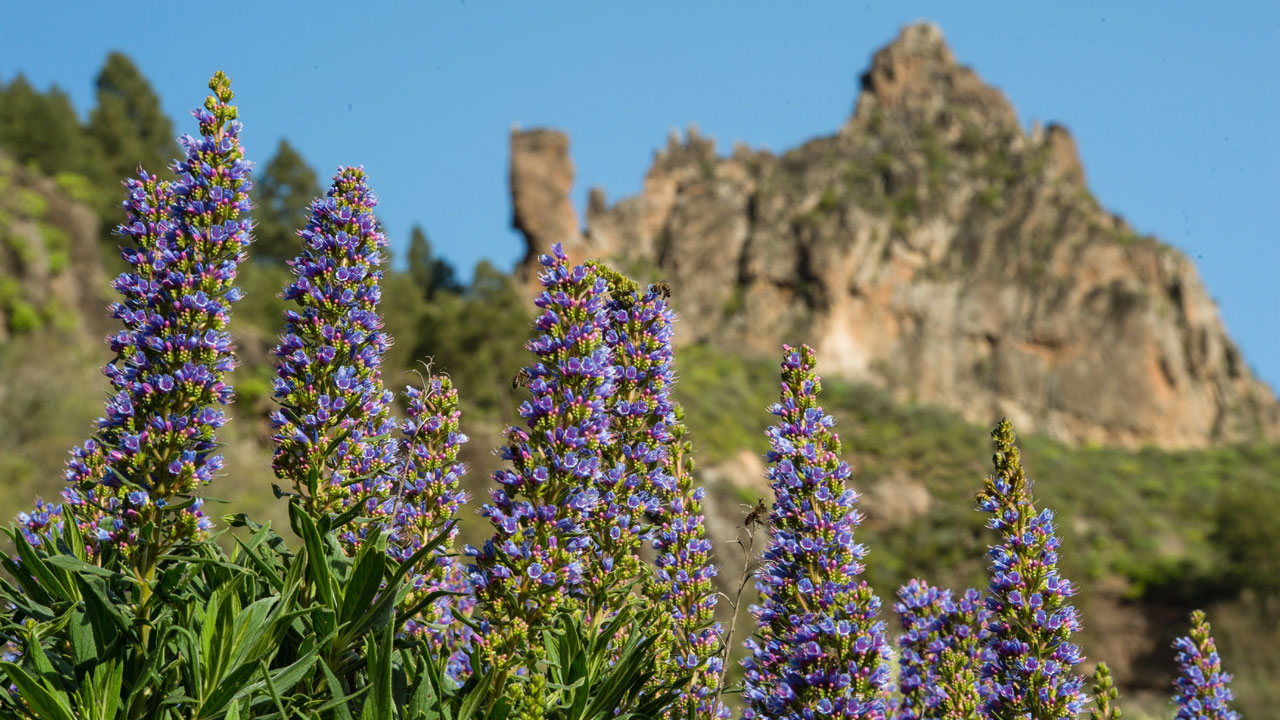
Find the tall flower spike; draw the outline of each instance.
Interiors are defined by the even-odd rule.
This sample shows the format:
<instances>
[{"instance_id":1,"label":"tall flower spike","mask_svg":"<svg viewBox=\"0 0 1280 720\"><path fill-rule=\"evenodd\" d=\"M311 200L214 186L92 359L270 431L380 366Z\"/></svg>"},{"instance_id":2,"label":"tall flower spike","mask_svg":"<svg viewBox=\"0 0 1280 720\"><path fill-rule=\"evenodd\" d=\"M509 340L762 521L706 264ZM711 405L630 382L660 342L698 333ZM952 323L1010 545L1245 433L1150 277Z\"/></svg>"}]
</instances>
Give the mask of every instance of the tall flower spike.
<instances>
[{"instance_id":1,"label":"tall flower spike","mask_svg":"<svg viewBox=\"0 0 1280 720\"><path fill-rule=\"evenodd\" d=\"M108 339L116 357L103 369L115 391L93 437L71 453L64 499L96 552L112 546L132 557L139 544L147 548L147 566L169 545L195 536L209 526L195 493L223 467L215 432L226 420L220 406L229 403L233 393L223 376L236 365L228 325L230 304L242 296L234 277L251 239L249 166L238 140L241 129L228 77L219 72L208 84L213 93L194 113L201 135L180 138L186 156L175 164L177 182L170 184L141 170L138 178L126 182L128 219L117 233L131 244L121 252L131 268L113 282L122 299L110 308L126 327ZM148 536L138 536L143 527L153 528Z\"/></svg>"},{"instance_id":2,"label":"tall flower spike","mask_svg":"<svg viewBox=\"0 0 1280 720\"><path fill-rule=\"evenodd\" d=\"M690 452L680 410L670 397L675 382L672 345L674 316L662 292L651 286L644 294L616 272L600 266L599 271L608 278L614 295L606 337L617 369L615 393L610 407L615 422L614 465L606 475L607 527L619 536L605 538L605 550L615 556L634 557L640 522L651 521L648 537L656 554L654 571L646 576L642 593L656 606L666 610L658 620L667 639L658 648L659 677L671 677L692 672L694 677L673 708L674 717L728 717L728 708L714 699L723 664L716 646L721 627L714 621L716 568L710 561L712 545L706 535L701 508L704 488L693 488Z\"/></svg>"},{"instance_id":3,"label":"tall flower spike","mask_svg":"<svg viewBox=\"0 0 1280 720\"><path fill-rule=\"evenodd\" d=\"M1175 694L1173 698L1177 708L1177 720L1238 720L1239 714L1228 707L1234 696L1229 686L1232 677L1222 671L1220 659L1204 613L1198 609L1191 614L1192 627L1188 636L1177 637L1172 646L1177 650L1176 660L1180 671L1174 682Z\"/></svg>"},{"instance_id":4,"label":"tall flower spike","mask_svg":"<svg viewBox=\"0 0 1280 720\"><path fill-rule=\"evenodd\" d=\"M484 649L487 661L505 668L531 663L541 644L532 633L547 625L561 608L577 608L597 580L589 574L596 555L587 530L598 505L602 448L611 441L606 403L613 389L613 366L603 336L608 323L606 283L591 267L571 266L558 243L541 261L545 268L541 280L544 290L535 302L543 311L533 324L540 333L528 346L538 358L523 370L532 397L519 407L528 429L510 427L502 455L512 466L495 472L493 479L503 487L491 491L491 502L481 508L496 532L482 549L465 549L476 561L470 569L479 602L485 606Z\"/></svg>"},{"instance_id":5,"label":"tall flower spike","mask_svg":"<svg viewBox=\"0 0 1280 720\"><path fill-rule=\"evenodd\" d=\"M1083 678L1072 670L1082 660L1078 647L1069 640L1081 626L1075 608L1067 601L1076 591L1071 582L1058 574L1057 565L1059 541L1054 534L1053 517L1049 510L1037 511L1033 501L1031 484L1022 467L1011 424L1005 419L993 431L995 473L987 479L978 499L979 509L992 515L986 526L1000 533L1001 543L990 548L991 574L988 598L990 645L993 654L984 665L983 676L991 685L984 712L993 719L1020 718L1043 720L1074 717L1081 711Z\"/></svg>"},{"instance_id":6,"label":"tall flower spike","mask_svg":"<svg viewBox=\"0 0 1280 720\"><path fill-rule=\"evenodd\" d=\"M311 515L336 514L357 505L373 516L389 496L395 451L395 423L388 410L394 394L382 387L381 362L391 342L378 311L383 250L388 245L372 209L377 204L362 168L346 167L337 172L326 195L313 201L309 221L299 233L303 252L290 263L295 279L282 293L299 307L284 312L285 331L274 353L279 359L274 391L280 408L271 414L275 445L273 466L277 476L290 482ZM348 529L341 537L350 544L358 542L358 532Z\"/></svg>"},{"instance_id":7,"label":"tall flower spike","mask_svg":"<svg viewBox=\"0 0 1280 720\"><path fill-rule=\"evenodd\" d=\"M588 530L595 547L594 571L606 592L596 596L606 608L619 609L629 598L629 584L640 578L646 569L638 553L644 541L646 516L654 511L653 488L661 475L670 435L665 423L673 408L668 392L671 383L670 312L659 298L639 295L637 285L605 265L587 263L591 270L607 281L612 300L607 303L607 325L603 336L613 366L614 384L605 405L611 422L610 443L602 447L602 471L598 477L600 504L588 522ZM587 608L593 614L598 608Z\"/></svg>"},{"instance_id":8,"label":"tall flower spike","mask_svg":"<svg viewBox=\"0 0 1280 720\"><path fill-rule=\"evenodd\" d=\"M875 619L881 603L864 580L859 580L866 548L854 541L854 531L861 521L855 506L858 494L846 484L852 471L839 457L840 441L831 428L836 421L817 404L822 385L815 372L812 348L784 346L781 402L769 408L780 420L768 432L771 448L766 457L775 498L770 518L773 534L765 554L759 589L764 603L751 609L758 622L756 636L748 641L744 697L749 704L743 718L810 718L819 715L882 719L886 717L890 651L885 639L884 624Z\"/></svg>"},{"instance_id":9,"label":"tall flower spike","mask_svg":"<svg viewBox=\"0 0 1280 720\"><path fill-rule=\"evenodd\" d=\"M900 704L895 716L904 720L940 719L945 713L941 706L948 697L938 692L942 687L940 680L942 656L946 650L955 650L958 667L951 669L952 674L971 671L976 678L981 667L985 634L983 630L987 615L984 602L978 590L967 589L957 603L949 589L934 587L913 578L907 585L900 588L894 608L900 620L903 633L898 639Z\"/></svg>"},{"instance_id":10,"label":"tall flower spike","mask_svg":"<svg viewBox=\"0 0 1280 720\"><path fill-rule=\"evenodd\" d=\"M457 392L448 376L431 375L422 389L411 387L406 388L407 419L402 422L398 456L401 464L396 473L396 491L386 512L392 519L388 552L399 562L407 561L450 522L467 498L459 483L467 467L458 460L459 449L469 438L459 430L460 413ZM468 580L452 551L456 528L450 533L447 545L429 554L409 579L410 591L403 602L412 606L424 595L441 590L463 594L439 598L421 616L408 621L405 628L410 636L426 637L433 649L444 649L451 656L451 674L457 677L467 669L467 655L472 637L470 628L456 621L451 614L455 610L467 616L475 604Z\"/></svg>"}]
</instances>

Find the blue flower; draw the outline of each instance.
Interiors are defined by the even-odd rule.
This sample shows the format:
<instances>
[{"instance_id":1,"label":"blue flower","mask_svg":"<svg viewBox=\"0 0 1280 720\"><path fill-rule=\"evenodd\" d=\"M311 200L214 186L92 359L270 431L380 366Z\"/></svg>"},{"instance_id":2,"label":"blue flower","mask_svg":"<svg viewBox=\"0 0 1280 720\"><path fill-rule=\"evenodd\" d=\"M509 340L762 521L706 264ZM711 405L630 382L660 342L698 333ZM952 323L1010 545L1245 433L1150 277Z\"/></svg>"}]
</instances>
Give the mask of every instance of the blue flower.
<instances>
[{"instance_id":1,"label":"blue flower","mask_svg":"<svg viewBox=\"0 0 1280 720\"><path fill-rule=\"evenodd\" d=\"M1070 642L1071 635L1081 628L1077 613L1067 600L1076 592L1071 582L1059 575L1057 568L1057 539L1050 510L1035 510L1030 481L1024 473L1011 424L1005 419L993 430L995 474L987 479L977 507L991 515L987 526L1000 532L1001 542L989 551L991 577L987 602L991 654L985 659L982 675L991 688L985 699L985 712L994 717L1025 717L1041 720L1075 717L1081 710L1083 677L1071 671L1082 661L1078 647Z\"/></svg>"},{"instance_id":2,"label":"blue flower","mask_svg":"<svg viewBox=\"0 0 1280 720\"><path fill-rule=\"evenodd\" d=\"M839 437L830 430L835 421L816 402L821 388L811 347L784 347L781 402L770 408L779 423L767 430L771 448L765 457L771 465L768 475L775 494L770 520L772 535L758 583L762 604L752 608L758 626L755 637L748 641L744 697L749 704L743 718L812 718L817 713L879 720L886 717L890 653L882 623L876 619L880 602L866 583L858 579L866 549L853 541L853 531L861 522L855 506L857 495L846 486L852 471L839 457Z\"/></svg>"},{"instance_id":3,"label":"blue flower","mask_svg":"<svg viewBox=\"0 0 1280 720\"><path fill-rule=\"evenodd\" d=\"M607 283L592 267L570 265L561 247L555 244L550 255L541 257L543 291L535 302L542 312L533 325L540 334L527 344L536 359L524 369L532 396L519 407L527 428L509 427L501 456L511 465L492 475L501 488L493 490L481 513L494 524L494 537L481 548L466 548L475 561L469 570L492 631L482 640L487 661L502 667L527 663L542 644L531 640L529 632L544 626L562 608L579 608L598 581L603 567L589 529L602 503L599 492L602 451L612 440L607 402L614 390L614 369L604 337L608 324ZM534 579L527 571L535 562L544 570L542 579ZM558 584L548 585L545 574L553 574ZM510 518L517 519L512 532Z\"/></svg>"},{"instance_id":4,"label":"blue flower","mask_svg":"<svg viewBox=\"0 0 1280 720\"><path fill-rule=\"evenodd\" d=\"M693 669L694 677L674 707L692 707L696 717L728 717L728 708L715 700L723 663L717 646L721 628L714 620L716 567L710 560L711 544L706 535L701 505L704 489L693 487L690 443L684 439L683 413L670 396L676 382L673 367L674 315L663 293L653 286L642 292L615 271L598 265L597 270L611 281L612 301L609 308L609 325L605 335L615 367L615 385L611 405L615 435L606 460L613 466L601 478L605 511L595 517L601 555L612 561L619 581L635 576L641 566L637 553L641 539L647 538L655 553L654 567L644 580L643 591L655 606L665 610L657 620L666 639L658 657L667 676Z\"/></svg>"},{"instance_id":5,"label":"blue flower","mask_svg":"<svg viewBox=\"0 0 1280 720\"><path fill-rule=\"evenodd\" d=\"M60 534L63 528L62 505L52 505L47 503L41 498L36 498L34 510L19 513L17 520L18 527L26 541L34 547L42 546L50 535Z\"/></svg>"},{"instance_id":6,"label":"blue flower","mask_svg":"<svg viewBox=\"0 0 1280 720\"><path fill-rule=\"evenodd\" d=\"M907 720L945 717L941 707L946 698L937 692L942 685L940 676L943 653L955 649L961 666L955 670L979 672L984 659L986 610L984 601L978 591L969 588L956 602L950 590L931 586L920 580L913 579L898 591L899 600L894 606L904 632L898 639L900 700L895 716Z\"/></svg>"},{"instance_id":7,"label":"blue flower","mask_svg":"<svg viewBox=\"0 0 1280 720\"><path fill-rule=\"evenodd\" d=\"M374 516L390 495L396 446L395 423L388 410L394 394L382 387L381 364L390 342L379 313L381 268L387 243L372 208L377 204L362 168L346 167L337 172L326 195L313 201L307 225L299 233L302 251L290 264L295 280L282 292L298 309L285 311L285 330L274 352L279 360L274 390L280 408L271 414L275 445L273 466L277 476L291 483L311 515L336 514L354 506ZM361 531L348 528L341 536L348 544L358 544Z\"/></svg>"},{"instance_id":8,"label":"blue flower","mask_svg":"<svg viewBox=\"0 0 1280 720\"><path fill-rule=\"evenodd\" d=\"M1239 714L1228 707L1234 696L1230 688L1231 676L1222 671L1220 659L1204 613L1198 609L1191 614L1192 627L1189 636L1181 636L1174 641L1173 646L1177 652L1178 675L1174 682L1175 692L1173 699L1177 708L1177 720L1238 720Z\"/></svg>"},{"instance_id":9,"label":"blue flower","mask_svg":"<svg viewBox=\"0 0 1280 720\"><path fill-rule=\"evenodd\" d=\"M176 182L164 182L140 169L139 178L127 181L126 220L116 231L128 244L121 253L131 268L113 282L122 299L110 307L125 328L108 338L116 357L103 369L115 391L93 437L74 450L67 466L64 500L96 553L111 545L131 557L139 544L158 545L196 537L209 526L196 503L176 512L164 509L177 503L160 502L193 495L223 468L215 433L226 422L222 407L233 395L223 376L236 365L228 328L230 304L242 296L233 283L251 238L249 165L238 142L241 129L228 77L218 72L210 82L211 96L194 113L201 135L180 138L186 155L175 164ZM145 492L154 502L143 507L128 500L136 492ZM150 536L138 537L140 528L154 527Z\"/></svg>"},{"instance_id":10,"label":"blue flower","mask_svg":"<svg viewBox=\"0 0 1280 720\"><path fill-rule=\"evenodd\" d=\"M458 393L447 376L431 375L423 388L407 387L405 393L407 417L401 424L393 497L384 501L383 513L391 519L388 553L399 562L407 561L429 540L443 531L467 498L460 484L467 467L458 460L459 451L468 438L461 432ZM438 591L460 593L439 598L408 626L408 635L426 638L433 649L442 649L451 656L450 667L458 673L468 669L468 656L474 636L470 628L454 619L454 611L467 617L475 605L473 590L465 571L452 553L455 529L444 546L428 554L409 579L410 590L402 603L412 605L425 595Z\"/></svg>"}]
</instances>

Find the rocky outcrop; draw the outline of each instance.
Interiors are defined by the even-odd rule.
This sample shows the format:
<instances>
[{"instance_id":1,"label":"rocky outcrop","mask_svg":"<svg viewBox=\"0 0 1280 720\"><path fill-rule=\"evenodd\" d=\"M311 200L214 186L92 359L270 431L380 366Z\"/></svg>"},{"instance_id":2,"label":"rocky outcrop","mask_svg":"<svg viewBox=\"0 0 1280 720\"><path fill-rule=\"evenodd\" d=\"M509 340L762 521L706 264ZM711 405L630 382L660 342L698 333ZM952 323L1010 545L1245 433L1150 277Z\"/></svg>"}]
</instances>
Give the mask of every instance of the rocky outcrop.
<instances>
[{"instance_id":1,"label":"rocky outcrop","mask_svg":"<svg viewBox=\"0 0 1280 720\"><path fill-rule=\"evenodd\" d=\"M562 242L568 250L580 251L581 236L577 217L569 197L574 171L568 150L568 139L562 132L546 129L536 129L529 131L513 130L511 137L511 160L509 180L513 206L513 226L528 239L529 251L521 265L527 282L536 279L536 272L526 272L536 267L537 257L548 252L553 244Z\"/></svg>"},{"instance_id":2,"label":"rocky outcrop","mask_svg":"<svg viewBox=\"0 0 1280 720\"><path fill-rule=\"evenodd\" d=\"M1119 217L1102 209L1089 192L1073 139L1061 125L1025 132L1005 97L955 61L936 26L915 24L875 55L853 115L835 136L816 139L781 155L739 147L721 157L711 141L692 132L657 153L641 194L608 206L601 192L592 192L585 232L578 229L568 194L573 178L566 137L548 129L512 134L512 176L516 227L526 232L530 261L555 241L564 242L571 256L608 258L632 273L669 282L682 318L678 341L708 343L728 351L773 356L780 342L806 340L820 349L824 371L888 387L901 399L946 406L981 424L1008 415L1023 430L1039 430L1067 442L1181 447L1280 436L1280 410L1273 392L1250 373L1189 259L1154 238L1139 236Z\"/></svg>"}]
</instances>

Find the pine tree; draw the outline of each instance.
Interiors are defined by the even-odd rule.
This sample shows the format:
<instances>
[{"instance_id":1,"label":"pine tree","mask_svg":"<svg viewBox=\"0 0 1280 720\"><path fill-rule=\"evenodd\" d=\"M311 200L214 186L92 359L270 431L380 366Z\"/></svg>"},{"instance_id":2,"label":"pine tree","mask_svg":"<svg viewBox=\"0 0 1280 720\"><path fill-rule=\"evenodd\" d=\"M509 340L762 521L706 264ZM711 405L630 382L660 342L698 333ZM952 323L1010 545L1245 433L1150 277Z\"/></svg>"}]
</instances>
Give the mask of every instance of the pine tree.
<instances>
[{"instance_id":1,"label":"pine tree","mask_svg":"<svg viewBox=\"0 0 1280 720\"><path fill-rule=\"evenodd\" d=\"M97 105L91 113L87 128L88 134L96 143L103 157L102 177L113 186L116 178L134 176L139 165L159 174L162 178L171 176L167 166L178 153L172 121L163 113L158 96L133 62L121 52L113 51L107 57L95 81Z\"/></svg>"},{"instance_id":2,"label":"pine tree","mask_svg":"<svg viewBox=\"0 0 1280 720\"><path fill-rule=\"evenodd\" d=\"M68 95L55 85L43 93L33 88L23 75L19 74L5 87L0 88L0 145L18 162L35 166L42 173L52 176L60 172L96 173L98 157L84 134Z\"/></svg>"},{"instance_id":3,"label":"pine tree","mask_svg":"<svg viewBox=\"0 0 1280 720\"><path fill-rule=\"evenodd\" d=\"M258 223L255 233L257 240L250 256L257 261L282 265L298 254L300 247L296 232L306 219L311 199L321 194L316 173L287 141L282 138L273 157L267 163L257 178L255 200L255 206Z\"/></svg>"},{"instance_id":4,"label":"pine tree","mask_svg":"<svg viewBox=\"0 0 1280 720\"><path fill-rule=\"evenodd\" d=\"M411 231L408 257L409 273L415 284L422 292L424 298L432 299L439 290L459 294L463 288L457 277L455 268L443 258L433 257L431 245L424 230L420 226L415 224Z\"/></svg>"}]
</instances>

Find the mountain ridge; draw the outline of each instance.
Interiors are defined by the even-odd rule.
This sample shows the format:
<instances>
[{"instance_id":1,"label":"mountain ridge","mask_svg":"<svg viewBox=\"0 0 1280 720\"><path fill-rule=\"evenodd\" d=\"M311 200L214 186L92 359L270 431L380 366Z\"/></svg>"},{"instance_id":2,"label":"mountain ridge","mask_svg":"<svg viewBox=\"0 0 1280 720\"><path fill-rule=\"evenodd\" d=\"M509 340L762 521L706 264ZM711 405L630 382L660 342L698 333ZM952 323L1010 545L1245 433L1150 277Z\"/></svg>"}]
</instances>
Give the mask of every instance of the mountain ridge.
<instances>
[{"instance_id":1,"label":"mountain ridge","mask_svg":"<svg viewBox=\"0 0 1280 720\"><path fill-rule=\"evenodd\" d=\"M1007 415L1021 427L1070 443L1181 448L1280 438L1280 405L1271 389L1251 374L1189 259L1152 237L1139 236L1121 217L1103 209L1089 191L1074 140L1060 124L1023 131L1012 103L954 57L936 25L911 24L873 57L852 115L832 136L815 138L779 155L738 145L727 157L717 154L713 141L691 130L656 154L640 194L609 204L602 190L592 189L582 228L568 196L574 180L567 135L547 128L511 133L513 224L526 238L528 253L517 273L529 281L538 256L559 241L577 258L600 257L649 279L669 281L682 319L678 340L756 356L770 356L780 342L803 340L816 344L825 365L838 376L887 388L900 400L942 405L982 424Z\"/></svg>"}]
</instances>

